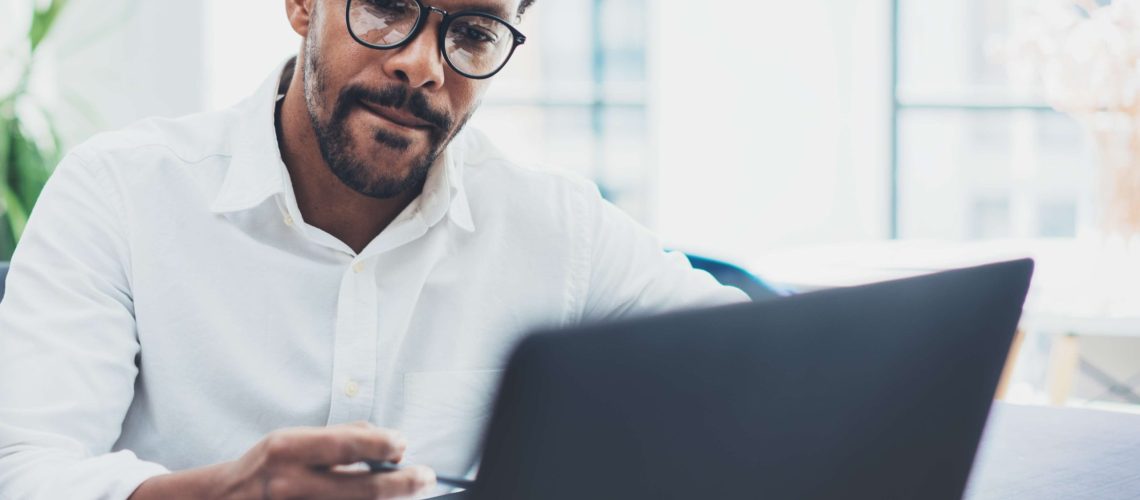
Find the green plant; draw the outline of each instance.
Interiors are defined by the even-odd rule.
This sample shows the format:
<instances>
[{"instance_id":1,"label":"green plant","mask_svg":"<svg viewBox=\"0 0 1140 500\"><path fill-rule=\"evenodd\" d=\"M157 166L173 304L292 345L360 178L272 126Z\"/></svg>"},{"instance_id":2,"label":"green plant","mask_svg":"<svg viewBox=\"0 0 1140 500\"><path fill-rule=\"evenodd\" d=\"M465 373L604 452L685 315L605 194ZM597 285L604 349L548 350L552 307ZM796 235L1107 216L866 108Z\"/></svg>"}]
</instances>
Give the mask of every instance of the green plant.
<instances>
[{"instance_id":1,"label":"green plant","mask_svg":"<svg viewBox=\"0 0 1140 500\"><path fill-rule=\"evenodd\" d=\"M32 17L26 37L22 42L22 47L17 47L18 55L12 58L22 65L15 87L0 98L0 261L9 260L23 231L32 208L61 153L60 135L50 112L29 93L29 82L39 54L38 50L69 0L33 1Z\"/></svg>"}]
</instances>

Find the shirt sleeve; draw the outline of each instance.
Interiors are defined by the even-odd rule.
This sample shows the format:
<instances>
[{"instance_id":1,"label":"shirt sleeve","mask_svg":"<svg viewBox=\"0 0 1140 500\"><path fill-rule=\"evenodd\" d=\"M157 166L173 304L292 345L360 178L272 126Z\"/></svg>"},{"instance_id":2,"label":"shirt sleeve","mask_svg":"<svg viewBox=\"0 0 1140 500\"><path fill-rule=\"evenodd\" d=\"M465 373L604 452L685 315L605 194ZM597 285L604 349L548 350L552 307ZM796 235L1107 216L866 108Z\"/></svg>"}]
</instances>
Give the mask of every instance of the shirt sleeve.
<instances>
[{"instance_id":1,"label":"shirt sleeve","mask_svg":"<svg viewBox=\"0 0 1140 500\"><path fill-rule=\"evenodd\" d=\"M599 320L656 313L677 309L705 307L748 301L747 295L739 289L722 285L705 271L693 269L687 258L681 252L667 252L657 237L622 211L603 199L594 188L587 201L588 213L592 212L593 231L590 240L589 273L583 320Z\"/></svg>"},{"instance_id":2,"label":"shirt sleeve","mask_svg":"<svg viewBox=\"0 0 1140 500\"><path fill-rule=\"evenodd\" d=\"M139 353L130 284L129 249L123 203L103 170L96 169L74 152L60 163L41 195L15 253L8 276L6 295L0 303L0 499L126 499L143 480L168 471L160 465L143 461L128 450L111 452L133 397L137 368L134 360Z\"/></svg>"}]
</instances>

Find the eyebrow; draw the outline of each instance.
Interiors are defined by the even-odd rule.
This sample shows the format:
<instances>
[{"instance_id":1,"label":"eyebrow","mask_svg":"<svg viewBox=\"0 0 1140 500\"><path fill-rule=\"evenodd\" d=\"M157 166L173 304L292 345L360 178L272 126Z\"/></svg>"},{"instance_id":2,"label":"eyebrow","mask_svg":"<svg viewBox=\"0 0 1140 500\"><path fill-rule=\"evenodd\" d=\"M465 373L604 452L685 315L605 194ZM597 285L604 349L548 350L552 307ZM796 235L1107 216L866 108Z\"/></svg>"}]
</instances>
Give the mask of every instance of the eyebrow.
<instances>
[{"instance_id":1,"label":"eyebrow","mask_svg":"<svg viewBox=\"0 0 1140 500\"><path fill-rule=\"evenodd\" d=\"M492 15L507 21L511 21L511 14L505 10L500 6L491 6L476 4L467 4L461 3L458 7L448 11L451 12L475 12Z\"/></svg>"}]
</instances>

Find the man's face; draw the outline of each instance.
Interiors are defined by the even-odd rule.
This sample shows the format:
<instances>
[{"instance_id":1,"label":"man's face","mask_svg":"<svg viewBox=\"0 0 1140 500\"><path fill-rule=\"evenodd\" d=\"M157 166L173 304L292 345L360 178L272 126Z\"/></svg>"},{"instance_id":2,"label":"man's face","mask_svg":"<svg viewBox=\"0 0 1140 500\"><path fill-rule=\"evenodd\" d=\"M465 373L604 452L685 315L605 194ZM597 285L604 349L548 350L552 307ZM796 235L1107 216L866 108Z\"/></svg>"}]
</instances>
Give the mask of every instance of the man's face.
<instances>
[{"instance_id":1,"label":"man's face","mask_svg":"<svg viewBox=\"0 0 1140 500\"><path fill-rule=\"evenodd\" d=\"M433 12L423 28L409 44L396 49L376 50L361 45L350 36L345 20L346 0L318 0L314 6L304 47L303 75L305 100L322 156L334 174L353 190L370 197L391 198L421 189L431 165L475 110L490 81L466 78L452 70L443 59L438 46L438 32L442 18ZM507 13L514 19L519 0L434 0L425 3L450 12L470 8Z\"/></svg>"}]
</instances>

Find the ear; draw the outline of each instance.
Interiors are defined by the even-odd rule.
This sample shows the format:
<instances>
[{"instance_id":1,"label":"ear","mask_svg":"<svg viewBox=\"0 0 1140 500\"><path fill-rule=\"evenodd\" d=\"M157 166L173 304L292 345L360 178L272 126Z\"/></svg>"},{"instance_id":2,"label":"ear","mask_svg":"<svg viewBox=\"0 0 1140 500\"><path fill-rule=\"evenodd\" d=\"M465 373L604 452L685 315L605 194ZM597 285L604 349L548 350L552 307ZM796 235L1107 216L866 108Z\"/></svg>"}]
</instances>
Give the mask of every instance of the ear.
<instances>
[{"instance_id":1,"label":"ear","mask_svg":"<svg viewBox=\"0 0 1140 500\"><path fill-rule=\"evenodd\" d=\"M287 16L294 31L303 37L308 36L310 25L313 18L314 11L317 7L315 0L285 0L285 3Z\"/></svg>"}]
</instances>

